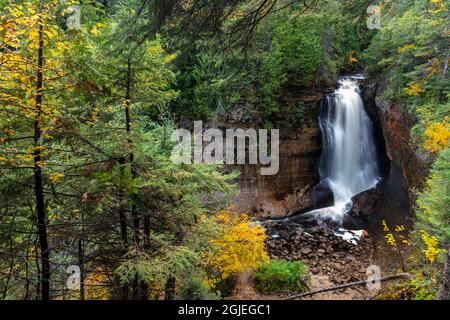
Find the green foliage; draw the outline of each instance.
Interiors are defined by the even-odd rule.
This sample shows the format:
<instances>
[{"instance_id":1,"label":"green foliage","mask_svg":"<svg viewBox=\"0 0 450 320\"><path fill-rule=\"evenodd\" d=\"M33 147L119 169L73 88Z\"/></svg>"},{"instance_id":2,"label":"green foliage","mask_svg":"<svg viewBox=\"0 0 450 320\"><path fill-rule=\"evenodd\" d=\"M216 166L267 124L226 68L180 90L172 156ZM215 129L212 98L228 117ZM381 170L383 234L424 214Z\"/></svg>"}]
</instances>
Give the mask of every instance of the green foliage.
<instances>
[{"instance_id":1,"label":"green foliage","mask_svg":"<svg viewBox=\"0 0 450 320\"><path fill-rule=\"evenodd\" d=\"M293 114L294 124L298 126L299 125L302 123L305 117L305 106L303 101L301 101L294 107Z\"/></svg>"},{"instance_id":2,"label":"green foliage","mask_svg":"<svg viewBox=\"0 0 450 320\"><path fill-rule=\"evenodd\" d=\"M130 284L134 281L141 283L145 283L158 284L162 287L170 277L178 277L183 274L192 269L194 265L198 262L200 258L198 254L186 247L180 246L168 248L166 244L159 252L158 256L154 257L150 257L144 252L131 251L127 253L126 259L116 270L117 276L122 284ZM159 238L160 244L164 243ZM157 240L155 237L153 240Z\"/></svg>"},{"instance_id":3,"label":"green foliage","mask_svg":"<svg viewBox=\"0 0 450 320\"><path fill-rule=\"evenodd\" d=\"M423 226L416 224L416 228L410 232L404 252L408 252L408 257L402 267L404 271L411 275L410 279L400 281L395 283L389 284L381 290L381 293L378 299L400 300L435 300L441 281L441 271L444 265L445 251L439 248L437 238L428 234L425 230L421 229Z\"/></svg>"},{"instance_id":4,"label":"green foliage","mask_svg":"<svg viewBox=\"0 0 450 320\"><path fill-rule=\"evenodd\" d=\"M436 300L437 295L436 286L435 282L429 278L423 277L419 278L415 277L408 285L412 293L411 300Z\"/></svg>"},{"instance_id":5,"label":"green foliage","mask_svg":"<svg viewBox=\"0 0 450 320\"><path fill-rule=\"evenodd\" d=\"M225 39L199 40L188 51L181 54L177 62L180 71L177 77L177 89L181 92L180 97L170 104L177 117L191 119L224 118L229 110L238 105L244 107L244 120L248 120L255 110L260 110L267 124L281 115L280 100L284 86L310 87L323 84L334 84L338 72L348 66L348 57L351 52L360 52L360 40L352 25L348 24L349 17L345 15L346 9L338 2L332 2L320 8L317 13L299 14L297 6L288 7L273 15L266 17L256 29L246 48L233 48L222 46Z\"/></svg>"},{"instance_id":6,"label":"green foliage","mask_svg":"<svg viewBox=\"0 0 450 320\"><path fill-rule=\"evenodd\" d=\"M263 263L253 275L253 277L257 290L263 293L288 292L303 292L307 290L306 285L308 281L308 269L301 261L273 260L267 263Z\"/></svg>"},{"instance_id":7,"label":"green foliage","mask_svg":"<svg viewBox=\"0 0 450 320\"><path fill-rule=\"evenodd\" d=\"M235 67L238 62L234 57L228 57L227 59L219 54L205 50L205 51L193 53L193 56L181 56L178 62L178 68L182 71L178 73L177 82L177 87L181 93L180 98L170 105L178 117L199 120L205 120L213 116L221 116L235 103L240 99L240 91L245 82L236 71Z\"/></svg>"},{"instance_id":8,"label":"green foliage","mask_svg":"<svg viewBox=\"0 0 450 320\"><path fill-rule=\"evenodd\" d=\"M432 230L434 234L438 235L443 242L450 243L450 226L449 222L450 218L450 195L448 190L450 190L450 149L446 149L440 153L436 161L433 166L431 173L427 181L425 189L421 192L419 194L417 201L418 207L417 216L421 224Z\"/></svg>"},{"instance_id":9,"label":"green foliage","mask_svg":"<svg viewBox=\"0 0 450 320\"><path fill-rule=\"evenodd\" d=\"M204 282L201 277L193 275L189 275L184 282L180 289L178 294L177 299L184 300L220 300L220 294L213 292L209 288L205 286Z\"/></svg>"},{"instance_id":10,"label":"green foliage","mask_svg":"<svg viewBox=\"0 0 450 320\"><path fill-rule=\"evenodd\" d=\"M221 174L216 165L175 165L170 159L173 143L168 139L175 127L165 108L178 94L173 88L175 77L172 62L176 55L167 53L159 36L143 40L130 36L130 9L135 10L136 1L115 3L109 15L96 14L92 4L84 4L91 20L85 23L81 31L67 34L58 29L50 15L46 27L51 33L46 39L44 87L49 88L44 97L46 120L39 148L43 155L42 167L46 222L51 250L50 261L55 279L67 279L66 267L84 261L85 274L95 274L97 278L105 279L106 296L118 296L122 288L133 287L134 292L144 284L162 289L170 279L182 280L184 275L193 270L203 270L202 254L207 250L210 233L195 234L202 217L223 207L234 192L231 182L236 175ZM20 162L14 163L1 152L0 159L0 221L5 230L24 230L19 232L0 232L0 252L11 252L10 258L1 261L0 268L10 271L11 277L0 277L6 298L32 298L32 292L38 292L39 264L39 249L34 245L36 238L36 221L33 171L27 163L33 160L32 129L34 113L27 113L19 123L10 117L0 119L0 143L3 151L9 148L22 151L20 144L29 143L24 152L20 152ZM23 50L1 51L3 63L0 67L1 76L11 74L12 83L7 88L15 88L0 98L0 111L4 113L11 102L26 98L26 103L34 106L35 84L35 73L29 68L28 53ZM52 291L62 294L56 298L64 298L67 289L64 281L52 281ZM31 24L24 29L37 27L36 10L26 13L27 19L18 22ZM19 58L24 60L23 74L9 71L9 65L16 66ZM37 56L35 46L28 46L30 60ZM16 38L18 44L28 43L26 36ZM36 41L37 32L31 32L32 39ZM58 107L58 112L53 112L47 107ZM143 21L134 21L133 26L139 25ZM157 115L153 122L150 115ZM214 222L208 229L214 230ZM21 76L20 82L13 79ZM21 93L28 92L29 98Z\"/></svg>"},{"instance_id":11,"label":"green foliage","mask_svg":"<svg viewBox=\"0 0 450 320\"><path fill-rule=\"evenodd\" d=\"M278 112L278 103L276 99L282 86L286 80L286 76L283 61L283 53L281 50L280 46L275 39L273 39L269 51L263 53L260 63L261 64L260 69L256 78L260 88L260 93L262 97L263 108L264 116L269 118Z\"/></svg>"},{"instance_id":12,"label":"green foliage","mask_svg":"<svg viewBox=\"0 0 450 320\"><path fill-rule=\"evenodd\" d=\"M408 271L413 275L413 279L399 284L391 291L390 299L435 299L440 281L440 270L442 266L440 247L450 241L449 216L450 206L449 189L450 169L449 165L450 157L449 146L450 129L448 124L449 110L449 99L448 62L450 52L448 46L448 4L444 1L437 1L386 2L382 11L383 17L381 29L376 32L363 56L369 76L387 85L379 99L387 99L404 107L416 121L411 133L417 142L419 157L437 157L423 190L417 194L417 201L415 230L411 234L411 243L414 249L410 254ZM426 259L418 258L425 255Z\"/></svg>"},{"instance_id":13,"label":"green foliage","mask_svg":"<svg viewBox=\"0 0 450 320\"><path fill-rule=\"evenodd\" d=\"M276 38L280 44L283 55L283 65L287 73L295 75L296 81L300 84L305 85L309 84L315 80L319 66L322 61L322 52L323 20L320 16L312 15L301 16L278 23L275 33Z\"/></svg>"},{"instance_id":14,"label":"green foliage","mask_svg":"<svg viewBox=\"0 0 450 320\"><path fill-rule=\"evenodd\" d=\"M415 276L412 280L404 281L399 282L395 284L389 284L383 289L381 294L376 298L379 300L435 300L437 295L437 289L436 282L428 277L427 277L422 274L415 274Z\"/></svg>"},{"instance_id":15,"label":"green foliage","mask_svg":"<svg viewBox=\"0 0 450 320\"><path fill-rule=\"evenodd\" d=\"M446 15L448 16L448 8L444 6L444 10L438 11L426 10L425 0L400 4L392 2L383 11L383 26L374 36L365 54L369 75L374 78L382 77L389 82L389 91L385 94L389 97L398 101L402 98L408 98L412 103L412 108L431 99L445 99L449 89L449 82L445 80L444 66L448 57L448 40L445 35L446 21Z\"/></svg>"}]
</instances>

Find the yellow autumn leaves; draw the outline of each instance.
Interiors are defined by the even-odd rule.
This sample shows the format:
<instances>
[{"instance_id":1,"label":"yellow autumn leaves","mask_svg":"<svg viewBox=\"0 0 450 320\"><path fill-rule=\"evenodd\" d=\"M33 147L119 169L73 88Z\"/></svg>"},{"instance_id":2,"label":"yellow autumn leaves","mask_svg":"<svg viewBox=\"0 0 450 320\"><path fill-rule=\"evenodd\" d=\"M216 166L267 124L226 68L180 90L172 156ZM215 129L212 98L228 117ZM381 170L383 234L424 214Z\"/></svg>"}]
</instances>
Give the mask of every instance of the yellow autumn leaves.
<instances>
[{"instance_id":1,"label":"yellow autumn leaves","mask_svg":"<svg viewBox=\"0 0 450 320\"><path fill-rule=\"evenodd\" d=\"M100 35L101 31L102 28L106 26L102 23L98 23L94 25L90 31L90 33L96 37Z\"/></svg>"},{"instance_id":2,"label":"yellow autumn leaves","mask_svg":"<svg viewBox=\"0 0 450 320\"><path fill-rule=\"evenodd\" d=\"M424 230L420 230L420 234L423 242L425 245L425 249L421 251L423 252L425 256L427 261L431 263L435 262L438 256L442 251L443 250L438 248L438 241L437 237L433 236L431 236Z\"/></svg>"},{"instance_id":3,"label":"yellow autumn leaves","mask_svg":"<svg viewBox=\"0 0 450 320\"><path fill-rule=\"evenodd\" d=\"M416 49L416 45L412 44L408 44L398 48L398 53L402 53Z\"/></svg>"},{"instance_id":4,"label":"yellow autumn leaves","mask_svg":"<svg viewBox=\"0 0 450 320\"><path fill-rule=\"evenodd\" d=\"M425 139L423 145L425 149L431 152L437 153L449 147L450 137L450 124L447 120L443 120L445 121L441 123L429 123L426 128L425 133Z\"/></svg>"},{"instance_id":5,"label":"yellow autumn leaves","mask_svg":"<svg viewBox=\"0 0 450 320\"><path fill-rule=\"evenodd\" d=\"M21 48L30 51L36 50L39 46L39 25L43 25L45 20L46 21L54 17L47 11L43 11L39 12L36 6L31 3L28 3L24 5L12 4L5 10L6 14L0 16L2 23L0 26L0 32L2 35L2 46L6 45L11 48ZM45 24L44 35L44 45L47 45L48 42L58 37L59 33L58 29L54 26ZM22 41L24 36L28 41ZM51 3L46 5L51 7Z\"/></svg>"},{"instance_id":6,"label":"yellow autumn leaves","mask_svg":"<svg viewBox=\"0 0 450 320\"><path fill-rule=\"evenodd\" d=\"M350 65L354 64L354 63L358 62L358 60L355 56L355 50L351 50L349 54L348 61Z\"/></svg>"},{"instance_id":7,"label":"yellow autumn leaves","mask_svg":"<svg viewBox=\"0 0 450 320\"><path fill-rule=\"evenodd\" d=\"M385 233L385 238L388 244L392 247L397 248L397 246L407 246L410 244L405 235L406 229L403 225L397 225L394 230L394 232L391 232L391 231L387 224L385 220L382 221L383 230Z\"/></svg>"},{"instance_id":8,"label":"yellow autumn leaves","mask_svg":"<svg viewBox=\"0 0 450 320\"><path fill-rule=\"evenodd\" d=\"M422 93L424 92L424 91L421 86L417 83L415 82L413 82L409 84L407 88L404 89L404 93L409 96L417 96Z\"/></svg>"},{"instance_id":9,"label":"yellow autumn leaves","mask_svg":"<svg viewBox=\"0 0 450 320\"><path fill-rule=\"evenodd\" d=\"M406 228L402 225L397 225L392 233L386 222L387 221L382 221L383 230L385 233L385 238L388 245L396 249L400 250L404 250L413 243L406 239ZM421 249L426 261L430 263L434 263L438 257L445 250L439 249L439 241L436 236L432 236L422 229L418 231L422 242L421 247L424 249Z\"/></svg>"},{"instance_id":10,"label":"yellow autumn leaves","mask_svg":"<svg viewBox=\"0 0 450 320\"><path fill-rule=\"evenodd\" d=\"M446 149L450 146L450 123L448 119L449 113L448 114L449 106L440 104L435 100L434 105L419 106L416 110L418 113L422 147L427 151L436 154ZM431 54L427 56L428 61L423 67L421 72L417 74L406 86L403 90L403 94L413 103L424 103L423 101L431 96L436 82L445 82L445 78L448 62L448 56L439 52L438 47L440 46L435 46L433 50L427 49L430 53L433 52L434 58ZM442 33L446 33L444 20L438 18L443 14L438 14L446 8L445 0L431 0L427 2L427 11L430 15L432 28L430 29ZM413 43L406 43L398 47L397 51L399 55L408 56L421 56L425 47L419 40L417 44Z\"/></svg>"},{"instance_id":11,"label":"yellow autumn leaves","mask_svg":"<svg viewBox=\"0 0 450 320\"><path fill-rule=\"evenodd\" d=\"M432 153L436 154L446 149L450 146L450 122L447 115L440 121L436 121L435 117L432 117L432 113L429 109L431 108L421 106L416 109L423 119L422 122L425 129L423 133L424 137L422 145L424 149Z\"/></svg>"},{"instance_id":12,"label":"yellow autumn leaves","mask_svg":"<svg viewBox=\"0 0 450 320\"><path fill-rule=\"evenodd\" d=\"M226 279L231 275L255 269L259 266L261 262L268 260L268 255L265 248L265 244L266 234L263 228L254 224L246 214L239 214L233 209L229 209L220 213L214 218L221 226L220 236L210 242L216 249L214 253L208 257L209 263L212 266L219 272L222 279Z\"/></svg>"},{"instance_id":13,"label":"yellow autumn leaves","mask_svg":"<svg viewBox=\"0 0 450 320\"><path fill-rule=\"evenodd\" d=\"M65 176L63 175L65 174L58 172L56 173L55 173L51 175L50 175L49 179L53 182L55 182L61 178Z\"/></svg>"},{"instance_id":14,"label":"yellow autumn leaves","mask_svg":"<svg viewBox=\"0 0 450 320\"><path fill-rule=\"evenodd\" d=\"M445 1L446 0L429 0L430 7L428 11L434 14L441 12L446 8Z\"/></svg>"},{"instance_id":15,"label":"yellow autumn leaves","mask_svg":"<svg viewBox=\"0 0 450 320\"><path fill-rule=\"evenodd\" d=\"M62 67L63 51L69 49L71 45L62 35L58 25L54 23L55 18L53 14L59 2L54 0L48 1L39 8L35 2L26 2L22 4L12 4L7 6L0 17L0 76L2 80L0 84L0 110L3 118L1 125L4 136L0 141L2 143L8 143L1 151L0 161L9 166L14 166L20 168L46 168L46 157L48 150L41 145L32 144L29 139L33 134L34 127L29 124L37 120L40 131L40 137L46 140L53 139L52 135L61 115L61 103L53 92L65 89L68 82L63 78L67 76ZM42 70L42 87L40 91L45 93L45 101L36 108L36 74ZM41 30L42 35L44 54L44 62L42 66L38 66L37 58ZM63 177L64 173L56 172L48 172L50 182L55 182ZM41 161L34 162L36 152L40 152ZM19 133L9 127L20 128Z\"/></svg>"}]
</instances>

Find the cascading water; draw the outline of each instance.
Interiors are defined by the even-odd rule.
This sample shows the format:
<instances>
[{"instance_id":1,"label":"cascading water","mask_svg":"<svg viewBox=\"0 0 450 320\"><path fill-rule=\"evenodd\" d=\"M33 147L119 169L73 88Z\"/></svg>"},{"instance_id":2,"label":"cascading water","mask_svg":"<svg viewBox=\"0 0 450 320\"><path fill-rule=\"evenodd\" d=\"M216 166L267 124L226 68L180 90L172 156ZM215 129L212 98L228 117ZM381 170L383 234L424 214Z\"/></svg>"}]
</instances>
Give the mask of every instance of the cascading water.
<instances>
[{"instance_id":1,"label":"cascading water","mask_svg":"<svg viewBox=\"0 0 450 320\"><path fill-rule=\"evenodd\" d=\"M333 206L315 210L305 214L307 218L312 218L320 223L322 221L331 221L340 225L352 206L352 197L375 186L380 179L375 141L373 134L373 124L365 111L363 102L359 92L359 88L355 78L345 78L340 81L340 88L325 99L321 105L319 117L319 121L323 136L323 152L320 164L321 185L326 184L332 193L334 201Z\"/></svg>"}]
</instances>

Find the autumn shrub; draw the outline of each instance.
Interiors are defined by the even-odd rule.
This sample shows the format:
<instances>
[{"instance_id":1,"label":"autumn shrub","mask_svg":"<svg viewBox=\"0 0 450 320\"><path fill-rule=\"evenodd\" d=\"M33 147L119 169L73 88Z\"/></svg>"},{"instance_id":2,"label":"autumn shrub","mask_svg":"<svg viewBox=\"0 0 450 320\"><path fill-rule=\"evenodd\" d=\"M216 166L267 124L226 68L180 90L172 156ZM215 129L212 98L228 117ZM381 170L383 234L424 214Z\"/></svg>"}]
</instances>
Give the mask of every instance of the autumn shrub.
<instances>
[{"instance_id":1,"label":"autumn shrub","mask_svg":"<svg viewBox=\"0 0 450 320\"><path fill-rule=\"evenodd\" d=\"M404 225L396 225L395 227L389 226L385 220L382 221L383 230L385 234L386 243L390 249L394 251L396 256L398 257L401 268L405 273L406 269L406 263L405 265L406 256L410 250L411 244L408 238L408 232Z\"/></svg>"},{"instance_id":2,"label":"autumn shrub","mask_svg":"<svg viewBox=\"0 0 450 320\"><path fill-rule=\"evenodd\" d=\"M377 297L377 300L436 300L436 282L420 273L411 280L406 280L395 283L387 284L382 291Z\"/></svg>"},{"instance_id":3,"label":"autumn shrub","mask_svg":"<svg viewBox=\"0 0 450 320\"><path fill-rule=\"evenodd\" d=\"M254 282L257 290L263 293L286 292L304 292L307 288L307 284L309 280L308 267L299 261L290 261L279 259L281 260L274 260L265 263L260 266L253 276Z\"/></svg>"},{"instance_id":4,"label":"autumn shrub","mask_svg":"<svg viewBox=\"0 0 450 320\"><path fill-rule=\"evenodd\" d=\"M432 103L420 105L415 111L417 116L417 123L412 130L413 137L420 143L423 149L432 154L436 155L450 146L450 105L449 101L444 103Z\"/></svg>"},{"instance_id":5,"label":"autumn shrub","mask_svg":"<svg viewBox=\"0 0 450 320\"><path fill-rule=\"evenodd\" d=\"M233 275L248 271L252 271L257 268L263 262L268 260L268 256L265 247L265 240L267 236L263 228L253 223L246 214L239 214L234 208L229 208L213 218L220 226L220 230L216 238L210 240L213 250L207 256L210 267L218 272L219 279L226 279Z\"/></svg>"},{"instance_id":6,"label":"autumn shrub","mask_svg":"<svg viewBox=\"0 0 450 320\"><path fill-rule=\"evenodd\" d=\"M411 275L411 278L385 285L376 299L387 300L435 300L440 282L440 271L443 265L443 260L445 251L440 248L439 242L437 237L430 234L417 222L415 230L408 230L403 226L397 226L391 229L383 220L383 226L385 233L386 242L395 252L400 260L403 271Z\"/></svg>"}]
</instances>

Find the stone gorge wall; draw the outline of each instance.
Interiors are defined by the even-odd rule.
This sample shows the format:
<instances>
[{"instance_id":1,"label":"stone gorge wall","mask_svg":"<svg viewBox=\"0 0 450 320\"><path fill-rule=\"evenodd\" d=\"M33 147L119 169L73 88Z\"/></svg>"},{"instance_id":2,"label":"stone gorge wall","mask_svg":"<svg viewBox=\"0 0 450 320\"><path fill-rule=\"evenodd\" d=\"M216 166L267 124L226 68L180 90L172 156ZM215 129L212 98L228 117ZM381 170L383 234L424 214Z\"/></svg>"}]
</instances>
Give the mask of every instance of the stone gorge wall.
<instances>
[{"instance_id":1,"label":"stone gorge wall","mask_svg":"<svg viewBox=\"0 0 450 320\"><path fill-rule=\"evenodd\" d=\"M318 180L318 163L321 152L321 133L317 119L318 105L324 94L320 92L306 92L291 88L284 91L280 109L280 121L273 126L280 129L280 165L278 174L271 176L261 176L259 165L245 165L235 166L242 174L237 180L241 193L236 197L235 202L239 210L259 216L284 216L298 208L302 197ZM304 102L304 118L295 126L291 121L291 109L300 102Z\"/></svg>"},{"instance_id":2,"label":"stone gorge wall","mask_svg":"<svg viewBox=\"0 0 450 320\"><path fill-rule=\"evenodd\" d=\"M431 162L431 159L417 152L417 146L411 135L411 129L414 124L412 117L407 111L405 107L382 98L386 84L378 85L374 83L367 83L365 87L364 97L369 114L371 114L379 129L379 133L384 141L386 154L392 165L400 170L401 175L405 181L412 204L414 197L413 189L421 189L428 174Z\"/></svg>"},{"instance_id":3,"label":"stone gorge wall","mask_svg":"<svg viewBox=\"0 0 450 320\"><path fill-rule=\"evenodd\" d=\"M321 136L320 129L316 126L303 126L297 130L293 136L281 137L280 146L280 165L278 174L271 176L264 176L260 175L260 165L248 165L236 166L241 171L241 175L237 180L240 189L240 193L235 200L238 205L239 210L266 216L280 216L285 215L296 208L297 204L297 197L293 195L296 191L300 193L304 193L317 182L317 161L321 146Z\"/></svg>"}]
</instances>

